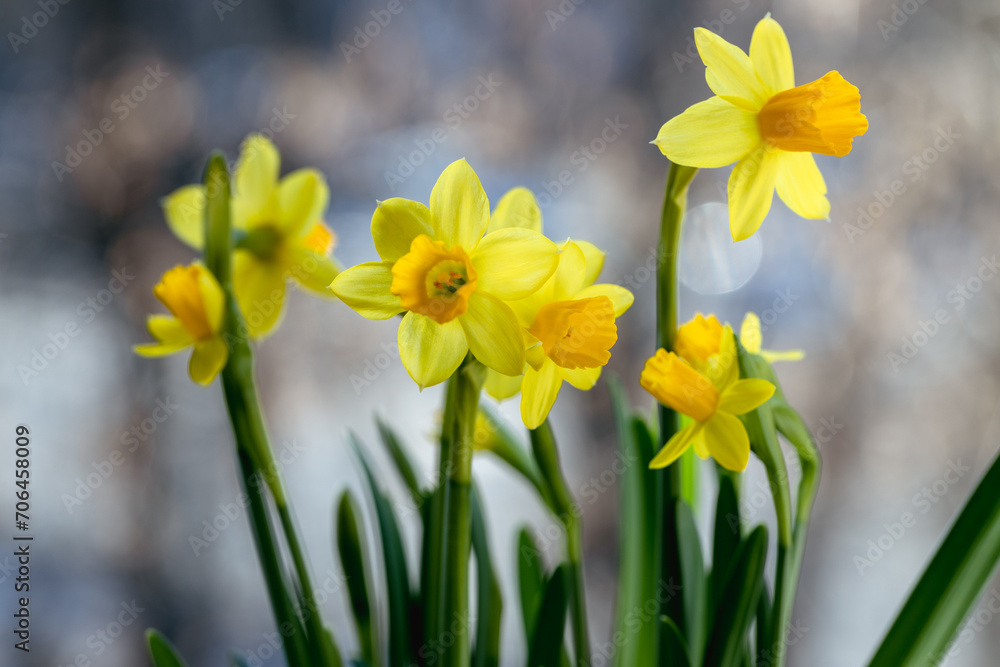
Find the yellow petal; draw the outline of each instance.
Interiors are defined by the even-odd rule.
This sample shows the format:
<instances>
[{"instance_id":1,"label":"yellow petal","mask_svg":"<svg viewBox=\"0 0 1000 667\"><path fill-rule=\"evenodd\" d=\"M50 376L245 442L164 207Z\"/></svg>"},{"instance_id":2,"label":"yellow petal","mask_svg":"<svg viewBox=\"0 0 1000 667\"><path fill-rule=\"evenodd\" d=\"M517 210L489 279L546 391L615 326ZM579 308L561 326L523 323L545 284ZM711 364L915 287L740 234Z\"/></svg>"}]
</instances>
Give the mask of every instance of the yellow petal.
<instances>
[{"instance_id":1,"label":"yellow petal","mask_svg":"<svg viewBox=\"0 0 1000 667\"><path fill-rule=\"evenodd\" d=\"M699 312L694 318L679 327L674 338L673 349L683 359L696 366L705 363L711 356L719 353L724 329L722 325L714 315L705 316Z\"/></svg>"},{"instance_id":2,"label":"yellow petal","mask_svg":"<svg viewBox=\"0 0 1000 667\"><path fill-rule=\"evenodd\" d=\"M585 270L584 285L592 285L597 279L603 269L605 258L605 252L592 243L586 241L574 240L574 242L580 249L583 253L585 258Z\"/></svg>"},{"instance_id":3,"label":"yellow petal","mask_svg":"<svg viewBox=\"0 0 1000 667\"><path fill-rule=\"evenodd\" d=\"M552 288L549 300L566 300L574 298L584 287L587 273L586 256L580 247L574 241L568 241L562 246L559 256L559 262L552 278Z\"/></svg>"},{"instance_id":4,"label":"yellow petal","mask_svg":"<svg viewBox=\"0 0 1000 667\"><path fill-rule=\"evenodd\" d=\"M661 348L646 363L640 377L640 385L662 404L690 417L700 422L709 419L715 411L718 400L718 392L716 386L707 378L694 369L674 353Z\"/></svg>"},{"instance_id":5,"label":"yellow petal","mask_svg":"<svg viewBox=\"0 0 1000 667\"><path fill-rule=\"evenodd\" d=\"M775 386L766 380L756 379L743 379L733 383L721 392L718 406L718 410L737 415L742 415L755 409L771 398L775 391Z\"/></svg>"},{"instance_id":6,"label":"yellow petal","mask_svg":"<svg viewBox=\"0 0 1000 667\"><path fill-rule=\"evenodd\" d=\"M236 193L248 210L259 211L267 207L277 186L280 167L280 156L272 142L261 134L251 134L243 142L234 177Z\"/></svg>"},{"instance_id":7,"label":"yellow petal","mask_svg":"<svg viewBox=\"0 0 1000 667\"><path fill-rule=\"evenodd\" d=\"M741 421L733 415L723 412L718 412L703 425L707 448L714 459L721 465L729 470L739 472L745 469L749 461L750 447L748 435Z\"/></svg>"},{"instance_id":8,"label":"yellow petal","mask_svg":"<svg viewBox=\"0 0 1000 667\"><path fill-rule=\"evenodd\" d=\"M485 232L490 220L489 202L478 177L466 160L461 159L448 166L441 175L432 190L430 201L430 209L434 233L431 237L438 241L442 241L449 247L456 245L472 250Z\"/></svg>"},{"instance_id":9,"label":"yellow petal","mask_svg":"<svg viewBox=\"0 0 1000 667\"><path fill-rule=\"evenodd\" d=\"M601 367L593 368L561 369L563 378L575 388L584 391L590 390L600 378L601 371Z\"/></svg>"},{"instance_id":10,"label":"yellow petal","mask_svg":"<svg viewBox=\"0 0 1000 667\"><path fill-rule=\"evenodd\" d=\"M786 152L782 151L777 153L778 164L777 183L777 193L789 208L802 217L809 219L829 219L830 203L826 196L827 188L823 177L812 154L807 152Z\"/></svg>"},{"instance_id":11,"label":"yellow petal","mask_svg":"<svg viewBox=\"0 0 1000 667\"><path fill-rule=\"evenodd\" d=\"M523 376L519 376L513 377L501 374L491 369L487 369L487 373L484 388L489 395L499 402L510 398L514 396L520 391L523 378Z\"/></svg>"},{"instance_id":12,"label":"yellow petal","mask_svg":"<svg viewBox=\"0 0 1000 667\"><path fill-rule=\"evenodd\" d=\"M748 312L745 316L740 329L740 341L746 350L751 353L756 354L760 353L762 345L762 335L759 317L754 312Z\"/></svg>"},{"instance_id":13,"label":"yellow petal","mask_svg":"<svg viewBox=\"0 0 1000 667\"><path fill-rule=\"evenodd\" d=\"M409 374L421 389L438 384L449 378L460 365L468 350L465 332L456 319L444 324L439 324L428 317L407 311L400 325L398 332L398 341L401 361Z\"/></svg>"},{"instance_id":14,"label":"yellow petal","mask_svg":"<svg viewBox=\"0 0 1000 667\"><path fill-rule=\"evenodd\" d=\"M740 241L750 237L758 230L770 208L777 179L779 161L774 151L768 149L763 142L749 154L738 162L730 176L728 188L730 221L731 231L734 241Z\"/></svg>"},{"instance_id":15,"label":"yellow petal","mask_svg":"<svg viewBox=\"0 0 1000 667\"><path fill-rule=\"evenodd\" d=\"M277 225L286 237L295 237L304 236L323 215L329 200L329 189L324 177L315 169L300 169L284 177L278 187L278 199L279 205Z\"/></svg>"},{"instance_id":16,"label":"yellow petal","mask_svg":"<svg viewBox=\"0 0 1000 667\"><path fill-rule=\"evenodd\" d=\"M194 350L189 363L189 374L196 383L208 386L225 365L228 357L228 347L221 338L215 337L195 343Z\"/></svg>"},{"instance_id":17,"label":"yellow petal","mask_svg":"<svg viewBox=\"0 0 1000 667\"><path fill-rule=\"evenodd\" d=\"M195 249L202 249L204 242L204 222L205 198L204 187L199 185L192 185L180 188L164 199L162 203L168 225L175 235L183 242Z\"/></svg>"},{"instance_id":18,"label":"yellow petal","mask_svg":"<svg viewBox=\"0 0 1000 667\"><path fill-rule=\"evenodd\" d=\"M133 351L137 354L144 357L158 357L173 354L191 345L191 341L186 343L152 343L137 345L133 346Z\"/></svg>"},{"instance_id":19,"label":"yellow petal","mask_svg":"<svg viewBox=\"0 0 1000 667\"><path fill-rule=\"evenodd\" d=\"M695 28L695 40L698 51L707 68L706 77L709 86L716 95L740 98L748 101L758 109L763 105L768 96L750 58L738 47L729 43L721 37L704 28Z\"/></svg>"},{"instance_id":20,"label":"yellow petal","mask_svg":"<svg viewBox=\"0 0 1000 667\"><path fill-rule=\"evenodd\" d=\"M518 376L524 371L525 359L525 351L522 329L514 313L509 306L493 295L483 292L476 292L469 299L467 312L457 318L465 332L469 348L477 359L486 366L508 376Z\"/></svg>"},{"instance_id":21,"label":"yellow petal","mask_svg":"<svg viewBox=\"0 0 1000 667\"><path fill-rule=\"evenodd\" d=\"M293 245L284 249L283 258L285 269L292 278L303 287L320 296L331 297L335 296L329 287L332 282L340 272L340 268L335 260L298 245Z\"/></svg>"},{"instance_id":22,"label":"yellow petal","mask_svg":"<svg viewBox=\"0 0 1000 667\"><path fill-rule=\"evenodd\" d=\"M220 332L225 318L226 297L225 293L215 277L209 270L205 269L198 273L198 288L209 325L214 333Z\"/></svg>"},{"instance_id":23,"label":"yellow petal","mask_svg":"<svg viewBox=\"0 0 1000 667\"><path fill-rule=\"evenodd\" d=\"M767 362L772 363L779 361L797 361L803 359L805 356L805 351L800 349L794 349L792 350L779 351L765 350L761 350L760 354Z\"/></svg>"},{"instance_id":24,"label":"yellow petal","mask_svg":"<svg viewBox=\"0 0 1000 667\"><path fill-rule=\"evenodd\" d=\"M608 284L599 284L586 287L575 295L574 299L582 299L600 296L607 296L612 302L615 316L619 317L631 306L634 300L633 294L625 288L618 285Z\"/></svg>"},{"instance_id":25,"label":"yellow petal","mask_svg":"<svg viewBox=\"0 0 1000 667\"><path fill-rule=\"evenodd\" d=\"M702 370L716 389L721 392L739 379L739 373L738 356L733 331L730 325L726 324L723 328L719 341L719 348L717 353L709 357Z\"/></svg>"},{"instance_id":26,"label":"yellow petal","mask_svg":"<svg viewBox=\"0 0 1000 667\"><path fill-rule=\"evenodd\" d=\"M351 267L339 273L330 286L331 291L347 305L364 317L374 320L384 320L403 312L399 297L391 294L390 289L393 279L392 262L370 262Z\"/></svg>"},{"instance_id":27,"label":"yellow petal","mask_svg":"<svg viewBox=\"0 0 1000 667\"><path fill-rule=\"evenodd\" d=\"M547 361L537 370L530 367L526 370L521 391L521 415L526 428L533 429L540 427L547 417L555 402L562 384L562 375L555 363Z\"/></svg>"},{"instance_id":28,"label":"yellow petal","mask_svg":"<svg viewBox=\"0 0 1000 667\"><path fill-rule=\"evenodd\" d=\"M695 423L684 428L672 436L669 440L653 459L650 463L649 467L654 469L665 468L675 461L688 449L691 444L693 439L698 436L701 429L701 424Z\"/></svg>"},{"instance_id":29,"label":"yellow petal","mask_svg":"<svg viewBox=\"0 0 1000 667\"><path fill-rule=\"evenodd\" d=\"M275 329L282 317L286 286L286 278L282 267L278 263L261 261L249 252L239 251L233 255L233 284L236 299L251 336L258 338L264 337Z\"/></svg>"},{"instance_id":30,"label":"yellow petal","mask_svg":"<svg viewBox=\"0 0 1000 667\"><path fill-rule=\"evenodd\" d=\"M478 275L478 288L505 300L521 299L533 293L553 274L559 262L558 250L554 243L536 231L518 228L507 228L486 234L472 254L471 260Z\"/></svg>"},{"instance_id":31,"label":"yellow petal","mask_svg":"<svg viewBox=\"0 0 1000 667\"><path fill-rule=\"evenodd\" d=\"M768 97L786 89L794 87L794 73L792 57L787 37L778 22L768 15L757 24L752 37L749 54L757 73L767 90Z\"/></svg>"},{"instance_id":32,"label":"yellow petal","mask_svg":"<svg viewBox=\"0 0 1000 667\"><path fill-rule=\"evenodd\" d=\"M378 203L371 224L371 232L377 252L384 261L395 261L409 252L414 238L423 235L433 237L430 211L424 204L401 198L392 198Z\"/></svg>"},{"instance_id":33,"label":"yellow petal","mask_svg":"<svg viewBox=\"0 0 1000 667\"><path fill-rule=\"evenodd\" d=\"M713 97L692 106L662 126L654 142L665 156L675 163L702 168L714 168L729 165L744 157L762 141L755 113L738 107L718 97Z\"/></svg>"},{"instance_id":34,"label":"yellow petal","mask_svg":"<svg viewBox=\"0 0 1000 667\"><path fill-rule=\"evenodd\" d=\"M501 229L512 228L522 228L542 233L542 214L533 193L525 187L515 187L506 193L501 199L491 217L487 233Z\"/></svg>"},{"instance_id":35,"label":"yellow petal","mask_svg":"<svg viewBox=\"0 0 1000 667\"><path fill-rule=\"evenodd\" d=\"M195 340L183 325L179 319L169 315L158 314L147 317L147 328L152 336L161 343L168 345L179 345L182 347L190 344Z\"/></svg>"}]
</instances>

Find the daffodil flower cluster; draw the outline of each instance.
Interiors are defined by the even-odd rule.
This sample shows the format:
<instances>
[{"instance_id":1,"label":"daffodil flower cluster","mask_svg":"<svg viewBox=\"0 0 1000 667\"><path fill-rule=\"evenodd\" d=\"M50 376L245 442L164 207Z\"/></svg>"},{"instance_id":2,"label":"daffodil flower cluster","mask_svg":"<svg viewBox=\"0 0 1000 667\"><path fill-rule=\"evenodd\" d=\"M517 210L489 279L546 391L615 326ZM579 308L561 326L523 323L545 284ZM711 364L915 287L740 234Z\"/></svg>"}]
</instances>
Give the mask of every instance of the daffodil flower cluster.
<instances>
[{"instance_id":1,"label":"daffodil flower cluster","mask_svg":"<svg viewBox=\"0 0 1000 667\"><path fill-rule=\"evenodd\" d=\"M653 468L663 468L672 463L691 447L703 458L713 457L721 466L734 471L744 471L749 460L750 444L746 429L737 416L750 412L766 402L776 390L770 382L758 379L740 379L736 343L732 329L728 324L723 326L713 314L706 318L699 313L693 320L678 328L674 353L661 349L647 361L640 380L641 386L662 404L691 418L694 422L674 434L649 465Z\"/></svg>"},{"instance_id":2,"label":"daffodil flower cluster","mask_svg":"<svg viewBox=\"0 0 1000 667\"><path fill-rule=\"evenodd\" d=\"M632 295L621 287L592 285L603 264L603 254L590 244L568 241L558 246L541 234L541 213L531 192L518 187L503 196L491 216L488 199L476 174L464 159L446 167L431 192L430 206L400 198L380 202L372 219L372 236L381 261L362 264L340 273L330 286L334 293L359 313L371 319L386 319L403 313L398 332L400 356L407 371L420 387L435 385L449 378L469 352L491 371L486 389L499 398L510 397L522 388L522 417L530 429L539 426L551 409L563 379L584 390L593 386L618 336L614 320L632 303Z\"/></svg>"},{"instance_id":3,"label":"daffodil flower cluster","mask_svg":"<svg viewBox=\"0 0 1000 667\"><path fill-rule=\"evenodd\" d=\"M300 169L280 179L280 157L273 143L262 135L250 135L243 143L237 164L231 203L232 225L236 235L233 262L233 290L249 335L257 339L272 333L282 318L288 278L312 293L332 298L328 286L340 269L330 254L336 241L333 233L322 220L330 195L324 177L315 169ZM225 344L218 335L224 308L224 296L213 276L199 264L186 268L178 267L168 272L153 292L177 318L155 315L148 318L149 333L161 343L136 346L137 353L148 356L172 354L195 342L190 369L192 380L207 385L224 366L227 356ZM164 199L163 206L168 225L179 239L198 251L204 249L206 192L203 184L182 187Z\"/></svg>"},{"instance_id":4,"label":"daffodil flower cluster","mask_svg":"<svg viewBox=\"0 0 1000 667\"><path fill-rule=\"evenodd\" d=\"M237 235L233 260L233 281L235 296L251 336L258 338L266 336L276 328L283 314L288 278L312 293L328 297L332 296L327 287L340 270L330 255L335 243L335 236L322 220L329 198L329 189L322 174L311 168L299 169L279 179L280 155L271 141L262 135L251 135L244 141L234 174L234 190L231 202L232 225ZM179 189L164 200L164 209L167 222L178 238L197 250L202 250L204 241L205 185L191 185Z\"/></svg>"}]
</instances>

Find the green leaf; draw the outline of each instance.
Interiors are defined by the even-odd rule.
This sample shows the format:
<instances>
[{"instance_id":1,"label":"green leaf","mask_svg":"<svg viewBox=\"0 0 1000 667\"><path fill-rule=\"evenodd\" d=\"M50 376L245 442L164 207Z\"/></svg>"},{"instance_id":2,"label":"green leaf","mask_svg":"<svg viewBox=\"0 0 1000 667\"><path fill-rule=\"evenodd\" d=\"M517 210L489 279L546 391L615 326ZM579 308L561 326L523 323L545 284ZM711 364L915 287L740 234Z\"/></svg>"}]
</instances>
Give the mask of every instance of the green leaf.
<instances>
[{"instance_id":1,"label":"green leaf","mask_svg":"<svg viewBox=\"0 0 1000 667\"><path fill-rule=\"evenodd\" d=\"M871 662L871 667L913 667L937 663L995 571L1000 560L1000 457L998 457L981 480L913 590Z\"/></svg>"},{"instance_id":2,"label":"green leaf","mask_svg":"<svg viewBox=\"0 0 1000 667\"><path fill-rule=\"evenodd\" d=\"M671 619L667 617L663 617L662 622L666 628L664 635L666 641L670 647L668 654L677 661L670 663L678 667L691 667L690 650L685 640L682 632L675 622Z\"/></svg>"},{"instance_id":3,"label":"green leaf","mask_svg":"<svg viewBox=\"0 0 1000 667\"><path fill-rule=\"evenodd\" d=\"M342 667L343 662L338 645L332 632L329 627L324 626L321 639L323 655L328 667Z\"/></svg>"},{"instance_id":4,"label":"green leaf","mask_svg":"<svg viewBox=\"0 0 1000 667\"><path fill-rule=\"evenodd\" d=\"M409 612L410 589L406 558L400 533L390 502L380 490L376 482L375 477L355 435L351 432L350 439L356 454L361 462L374 500L382 546L386 579L389 623L388 627L389 651L387 667L408 667L416 661L411 653L412 645Z\"/></svg>"},{"instance_id":5,"label":"green leaf","mask_svg":"<svg viewBox=\"0 0 1000 667\"><path fill-rule=\"evenodd\" d=\"M362 525L358 521L359 511L350 491L344 491L338 504L336 533L337 549L346 579L351 606L360 644L362 657L369 663L374 663L374 648L377 644L371 612L371 605L368 590L368 582Z\"/></svg>"},{"instance_id":6,"label":"green leaf","mask_svg":"<svg viewBox=\"0 0 1000 667\"><path fill-rule=\"evenodd\" d=\"M404 448L395 433L384 419L380 416L376 416L376 422L380 437L410 493L415 504L418 508L423 504L426 494L421 488L415 469Z\"/></svg>"},{"instance_id":7,"label":"green leaf","mask_svg":"<svg viewBox=\"0 0 1000 667\"><path fill-rule=\"evenodd\" d=\"M538 610L541 604L545 583L542 565L539 558L540 551L528 529L522 528L519 534L518 543L518 581L523 623L526 637L530 639L536 622Z\"/></svg>"},{"instance_id":8,"label":"green leaf","mask_svg":"<svg viewBox=\"0 0 1000 667\"><path fill-rule=\"evenodd\" d=\"M772 619L772 609L770 593L765 583L762 589L757 609L756 624L756 653L760 662L765 658L769 659L773 655L771 643L773 631L771 627Z\"/></svg>"},{"instance_id":9,"label":"green leaf","mask_svg":"<svg viewBox=\"0 0 1000 667\"><path fill-rule=\"evenodd\" d=\"M559 565L546 583L542 601L533 631L530 636L529 653L527 667L553 667L558 664L563 650L568 602L567 574L565 565Z\"/></svg>"},{"instance_id":10,"label":"green leaf","mask_svg":"<svg viewBox=\"0 0 1000 667\"><path fill-rule=\"evenodd\" d=\"M682 579L681 591L685 615L686 642L691 655L699 655L703 654L706 635L706 599L706 578L700 540L691 507L682 499L678 499L676 506L676 522L678 537L678 548Z\"/></svg>"},{"instance_id":11,"label":"green leaf","mask_svg":"<svg viewBox=\"0 0 1000 667\"><path fill-rule=\"evenodd\" d=\"M433 637L440 636L442 630L435 628L440 608L439 592L440 588L438 581L441 538L441 513L443 490L440 486L431 491L427 500L420 509L422 524L420 575L420 605L423 613L413 620L423 627L414 628L414 640L418 637ZM414 646L414 650L419 652L419 647Z\"/></svg>"},{"instance_id":12,"label":"green leaf","mask_svg":"<svg viewBox=\"0 0 1000 667\"><path fill-rule=\"evenodd\" d=\"M152 660L155 667L186 667L186 664L180 656L175 648L161 633L154 629L148 629L146 633L146 638L149 652Z\"/></svg>"},{"instance_id":13,"label":"green leaf","mask_svg":"<svg viewBox=\"0 0 1000 667\"><path fill-rule=\"evenodd\" d=\"M736 487L732 475L725 473L720 467L719 482L719 489L714 527L712 568L710 581L713 611L718 607L727 575L739 547L741 536L740 519Z\"/></svg>"},{"instance_id":14,"label":"green leaf","mask_svg":"<svg viewBox=\"0 0 1000 667\"><path fill-rule=\"evenodd\" d=\"M757 526L742 543L735 559L735 563L727 580L717 615L715 619L706 651L704 665L708 667L733 667L740 664L748 632L757 611L760 596L764 582L763 575L767 549L767 530L762 526Z\"/></svg>"},{"instance_id":15,"label":"green leaf","mask_svg":"<svg viewBox=\"0 0 1000 667\"><path fill-rule=\"evenodd\" d=\"M641 664L651 656L657 655L659 627L655 617L634 627L636 619L647 619L643 606L659 589L661 583L658 576L661 534L657 471L648 470L648 464L653 455L654 439L643 419L634 417L620 381L612 376L608 381L621 456L628 463L618 485L619 492L620 554L618 590L616 604L615 630L629 632L629 640L621 646L615 657L615 664L630 667Z\"/></svg>"},{"instance_id":16,"label":"green leaf","mask_svg":"<svg viewBox=\"0 0 1000 667\"><path fill-rule=\"evenodd\" d=\"M474 651L473 667L498 667L499 661L502 615L503 605L500 584L495 572L492 561L487 526L479 494L473 485L471 496L472 522L472 547L476 561L478 592L478 606L476 636Z\"/></svg>"}]
</instances>

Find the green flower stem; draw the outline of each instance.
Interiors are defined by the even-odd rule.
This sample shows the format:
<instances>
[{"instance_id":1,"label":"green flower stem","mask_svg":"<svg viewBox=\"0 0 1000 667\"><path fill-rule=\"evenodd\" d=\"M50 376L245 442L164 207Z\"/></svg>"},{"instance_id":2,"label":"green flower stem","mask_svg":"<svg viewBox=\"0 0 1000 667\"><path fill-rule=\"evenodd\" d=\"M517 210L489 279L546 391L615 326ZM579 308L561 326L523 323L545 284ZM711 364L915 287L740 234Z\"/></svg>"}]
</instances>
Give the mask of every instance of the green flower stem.
<instances>
[{"instance_id":1,"label":"green flower stem","mask_svg":"<svg viewBox=\"0 0 1000 667\"><path fill-rule=\"evenodd\" d=\"M264 480L256 471L246 451L241 448L238 452L243 490L249 500L249 514L255 542L262 567L269 596L283 639L282 645L288 664L292 667L308 667L310 663L309 649L305 632L300 623L297 609L289 592L281 559L276 546L277 542L271 523L263 490Z\"/></svg>"},{"instance_id":2,"label":"green flower stem","mask_svg":"<svg viewBox=\"0 0 1000 667\"><path fill-rule=\"evenodd\" d=\"M657 260L657 347L671 352L677 329L678 274L678 260L683 218L686 211L688 188L698 169L672 163L667 180L661 219L661 229ZM657 524L663 526L658 547L660 565L659 581L668 583L681 581L674 507L682 492L681 466L673 464L659 474L656 505L658 513ZM679 414L663 405L659 405L659 450L679 429ZM668 596L660 611L683 628L683 596ZM670 642L661 640L659 664L673 664L677 657L668 655ZM662 634L667 632L668 624L661 624Z\"/></svg>"},{"instance_id":3,"label":"green flower stem","mask_svg":"<svg viewBox=\"0 0 1000 667\"><path fill-rule=\"evenodd\" d=\"M821 465L821 459L811 436L799 417L786 403L779 403L774 411L777 428L796 449L802 470L792 537L792 544L785 567L784 575L786 583L782 591L782 598L777 600L776 627L773 640L779 643L774 646L775 664L780 667L785 663L786 650L784 634L794 605L811 513L818 488Z\"/></svg>"},{"instance_id":4,"label":"green flower stem","mask_svg":"<svg viewBox=\"0 0 1000 667\"><path fill-rule=\"evenodd\" d=\"M259 403L253 373L253 355L233 293L230 258L232 249L228 173L223 156L213 153L206 170L206 229L205 262L222 287L227 299L223 337L229 349L229 355L220 377L239 452L245 452L254 472L261 474L272 494L292 557L298 581L297 595L289 595L286 587L276 599L277 591L271 593L272 605L280 619L284 614L284 606L301 596L303 608L296 610L308 630L309 662L293 664L339 665L339 656L332 655L318 611L305 559L289 510L280 473L275 463ZM251 522L264 560L271 567L271 553L277 556L278 550L265 507L261 512L251 512ZM290 632L295 633L293 622Z\"/></svg>"},{"instance_id":5,"label":"green flower stem","mask_svg":"<svg viewBox=\"0 0 1000 667\"><path fill-rule=\"evenodd\" d=\"M567 539L567 558L571 589L571 606L576 665L591 665L591 651L587 618L585 582L583 566L582 530L580 512L569 489L561 469L555 438L547 419L539 428L531 430L530 434L534 456L550 491L554 512L565 527Z\"/></svg>"},{"instance_id":6,"label":"green flower stem","mask_svg":"<svg viewBox=\"0 0 1000 667\"><path fill-rule=\"evenodd\" d=\"M471 497L472 465L475 424L482 387L487 370L469 354L447 383L442 433L439 478L444 491L438 511L441 518L437 551L440 556L435 567L439 568L436 580L439 590L437 619L431 626L429 640L446 647L441 664L445 667L470 667L469 568L471 541ZM450 644L442 639L449 632Z\"/></svg>"}]
</instances>

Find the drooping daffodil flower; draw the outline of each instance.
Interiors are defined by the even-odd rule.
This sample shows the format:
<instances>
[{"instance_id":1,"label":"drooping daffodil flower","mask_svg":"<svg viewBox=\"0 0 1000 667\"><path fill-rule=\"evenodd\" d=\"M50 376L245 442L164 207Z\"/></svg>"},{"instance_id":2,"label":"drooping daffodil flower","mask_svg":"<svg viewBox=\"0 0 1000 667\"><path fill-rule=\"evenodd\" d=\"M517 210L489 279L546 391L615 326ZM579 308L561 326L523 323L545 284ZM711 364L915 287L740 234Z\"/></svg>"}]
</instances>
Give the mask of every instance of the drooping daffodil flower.
<instances>
[{"instance_id":1,"label":"drooping daffodil flower","mask_svg":"<svg viewBox=\"0 0 1000 667\"><path fill-rule=\"evenodd\" d=\"M781 26L768 15L756 25L748 54L705 28L695 28L695 43L706 68L707 83L716 96L692 106L663 125L653 143L674 163L701 168L714 168L736 163L728 183L730 223L733 239L739 241L754 235L769 211L775 189L783 201L797 214L808 219L828 219L830 209L825 182L812 154L843 156L851 151L853 138L865 134L869 123L860 110L860 93L835 70L812 82L795 87L793 63L789 43Z\"/></svg>"},{"instance_id":2,"label":"drooping daffodil flower","mask_svg":"<svg viewBox=\"0 0 1000 667\"><path fill-rule=\"evenodd\" d=\"M521 392L521 418L529 429L538 428L545 421L555 402L564 381L581 390L589 390L595 385L617 339L616 319L632 305L633 295L626 288L610 284L594 284L603 266L605 254L591 243L568 240L560 246L559 265L552 277L535 293L511 304L524 330L527 363L523 375L511 378L488 372L485 388L490 395L501 401ZM497 224L515 224L541 231L541 215L533 195L526 188L517 188L507 193L499 206L514 213L498 219Z\"/></svg>"},{"instance_id":3,"label":"drooping daffodil flower","mask_svg":"<svg viewBox=\"0 0 1000 667\"><path fill-rule=\"evenodd\" d=\"M404 312L398 331L400 358L408 373L421 388L436 385L452 375L469 351L485 366L507 376L521 375L525 360L525 349L518 319L508 302L525 298L535 292L554 272L559 260L556 245L536 231L507 224L486 233L491 224L489 201L476 174L465 160L459 160L446 167L431 191L430 206L398 197L378 203L370 226L380 261L361 264L341 272L329 287L343 302L368 319L387 319ZM499 206L493 217L502 218L509 213Z\"/></svg>"},{"instance_id":4,"label":"drooping daffodil flower","mask_svg":"<svg viewBox=\"0 0 1000 667\"><path fill-rule=\"evenodd\" d=\"M232 226L236 234L232 278L235 295L250 334L256 338L266 336L276 328L283 314L287 280L291 278L302 287L317 295L333 297L328 287L340 269L330 254L335 244L335 236L322 220L329 198L329 190L322 173L310 168L299 169L279 179L280 155L272 142L262 135L251 134L243 143L235 170L231 203ZM196 249L202 249L204 242L205 189L203 185L190 185L179 189L166 198L163 205L168 224L179 239Z\"/></svg>"},{"instance_id":5,"label":"drooping daffodil flower","mask_svg":"<svg viewBox=\"0 0 1000 667\"><path fill-rule=\"evenodd\" d=\"M660 349L646 363L640 381L641 386L662 404L693 419L692 423L674 434L650 463L650 468L662 468L671 464L692 446L701 458L713 457L721 466L734 471L743 471L748 464L750 451L749 437L743 424L736 416L750 412L766 402L776 390L770 382L758 379L740 379L735 339L731 327L721 325L714 316L704 317L699 314L695 319L679 328L675 341L675 353Z\"/></svg>"},{"instance_id":6,"label":"drooping daffodil flower","mask_svg":"<svg viewBox=\"0 0 1000 667\"><path fill-rule=\"evenodd\" d=\"M156 357L172 354L193 346L188 370L192 380L201 385L208 385L227 363L228 347L222 337L225 308L225 295L214 275L199 263L186 266L178 266L166 272L152 291L173 315L156 314L148 317L147 326L150 333L158 342L134 346L135 352L145 357Z\"/></svg>"}]
</instances>

